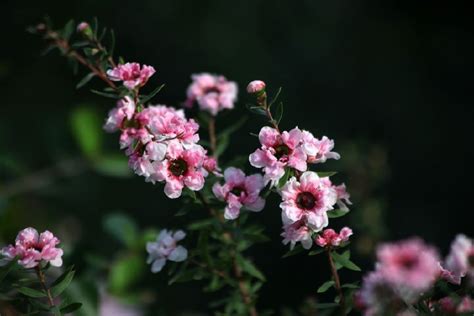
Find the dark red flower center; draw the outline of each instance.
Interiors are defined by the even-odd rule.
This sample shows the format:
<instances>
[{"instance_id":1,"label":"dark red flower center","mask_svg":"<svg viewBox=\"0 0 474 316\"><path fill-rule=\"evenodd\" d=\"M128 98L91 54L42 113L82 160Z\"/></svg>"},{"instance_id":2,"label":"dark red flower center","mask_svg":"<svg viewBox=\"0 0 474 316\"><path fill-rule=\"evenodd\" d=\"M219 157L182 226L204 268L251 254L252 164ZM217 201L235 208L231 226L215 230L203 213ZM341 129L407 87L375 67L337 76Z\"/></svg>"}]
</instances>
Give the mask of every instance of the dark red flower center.
<instances>
[{"instance_id":1,"label":"dark red flower center","mask_svg":"<svg viewBox=\"0 0 474 316\"><path fill-rule=\"evenodd\" d=\"M204 94L215 93L220 93L220 90L216 87L208 87L210 88L206 88L204 92Z\"/></svg>"},{"instance_id":2,"label":"dark red flower center","mask_svg":"<svg viewBox=\"0 0 474 316\"><path fill-rule=\"evenodd\" d=\"M187 162L184 159L180 158L172 161L171 162L169 166L169 170L173 175L177 176L181 176L185 174L187 172L188 168Z\"/></svg>"},{"instance_id":3,"label":"dark red flower center","mask_svg":"<svg viewBox=\"0 0 474 316\"><path fill-rule=\"evenodd\" d=\"M284 144L281 144L274 147L275 151L275 156L277 159L281 159L283 157L287 156L291 154L291 150L288 146Z\"/></svg>"},{"instance_id":4,"label":"dark red flower center","mask_svg":"<svg viewBox=\"0 0 474 316\"><path fill-rule=\"evenodd\" d=\"M296 202L297 206L302 209L308 210L313 209L316 205L317 200L316 199L312 193L308 192L302 192L297 195Z\"/></svg>"},{"instance_id":5,"label":"dark red flower center","mask_svg":"<svg viewBox=\"0 0 474 316\"><path fill-rule=\"evenodd\" d=\"M240 196L243 191L244 193L245 189L242 187L234 187L230 192L234 194L236 196Z\"/></svg>"},{"instance_id":6,"label":"dark red flower center","mask_svg":"<svg viewBox=\"0 0 474 316\"><path fill-rule=\"evenodd\" d=\"M412 256L403 256L399 258L400 261L399 261L401 265L404 269L409 270L413 269L416 265L418 261L416 257Z\"/></svg>"}]
</instances>

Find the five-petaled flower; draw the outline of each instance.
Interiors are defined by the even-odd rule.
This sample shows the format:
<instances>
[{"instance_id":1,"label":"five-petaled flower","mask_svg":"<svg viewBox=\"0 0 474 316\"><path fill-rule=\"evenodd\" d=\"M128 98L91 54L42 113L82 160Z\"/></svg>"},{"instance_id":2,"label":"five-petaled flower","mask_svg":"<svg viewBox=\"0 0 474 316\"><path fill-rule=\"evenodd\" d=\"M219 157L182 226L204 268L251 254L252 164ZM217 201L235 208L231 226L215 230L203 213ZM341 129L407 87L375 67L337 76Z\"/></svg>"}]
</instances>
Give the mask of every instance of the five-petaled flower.
<instances>
[{"instance_id":1,"label":"five-petaled flower","mask_svg":"<svg viewBox=\"0 0 474 316\"><path fill-rule=\"evenodd\" d=\"M135 63L129 63L121 64L114 68L107 71L108 78L114 81L123 81L123 85L129 89L134 89L138 87L142 87L155 72L154 67L146 65L142 65Z\"/></svg>"},{"instance_id":2,"label":"five-petaled flower","mask_svg":"<svg viewBox=\"0 0 474 316\"><path fill-rule=\"evenodd\" d=\"M185 238L186 234L181 230L174 232L163 229L159 234L155 242L147 242L146 249L149 255L147 261L148 264L151 264L151 271L154 273L160 272L165 265L167 260L176 262L180 262L186 260L188 255L187 249L180 245L177 245L177 243Z\"/></svg>"}]
</instances>

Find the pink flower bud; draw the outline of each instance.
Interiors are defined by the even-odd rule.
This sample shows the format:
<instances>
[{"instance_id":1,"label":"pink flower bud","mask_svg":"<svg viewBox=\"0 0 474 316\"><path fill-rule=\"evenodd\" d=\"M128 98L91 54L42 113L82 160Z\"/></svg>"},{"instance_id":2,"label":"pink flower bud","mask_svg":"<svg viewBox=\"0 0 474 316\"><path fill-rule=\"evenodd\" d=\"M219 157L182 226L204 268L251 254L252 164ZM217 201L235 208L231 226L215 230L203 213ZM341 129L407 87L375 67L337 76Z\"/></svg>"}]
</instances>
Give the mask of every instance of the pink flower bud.
<instances>
[{"instance_id":1,"label":"pink flower bud","mask_svg":"<svg viewBox=\"0 0 474 316\"><path fill-rule=\"evenodd\" d=\"M90 26L87 22L82 22L77 25L77 31L79 32L83 32L87 30L87 29L91 27Z\"/></svg>"},{"instance_id":2,"label":"pink flower bud","mask_svg":"<svg viewBox=\"0 0 474 316\"><path fill-rule=\"evenodd\" d=\"M254 94L262 91L265 89L266 85L263 81L259 80L254 80L249 83L247 87L247 92L251 94Z\"/></svg>"}]
</instances>

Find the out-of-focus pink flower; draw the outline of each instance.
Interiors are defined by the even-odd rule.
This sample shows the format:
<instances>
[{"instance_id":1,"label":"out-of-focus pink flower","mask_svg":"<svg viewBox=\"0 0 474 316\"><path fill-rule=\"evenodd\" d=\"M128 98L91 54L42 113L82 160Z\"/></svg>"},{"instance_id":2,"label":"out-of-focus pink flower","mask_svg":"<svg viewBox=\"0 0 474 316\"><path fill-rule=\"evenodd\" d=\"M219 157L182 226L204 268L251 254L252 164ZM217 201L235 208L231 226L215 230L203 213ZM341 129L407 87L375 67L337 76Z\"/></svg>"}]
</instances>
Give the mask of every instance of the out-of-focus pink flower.
<instances>
[{"instance_id":1,"label":"out-of-focus pink flower","mask_svg":"<svg viewBox=\"0 0 474 316\"><path fill-rule=\"evenodd\" d=\"M264 186L263 178L260 174L256 174L248 176L241 170L233 167L229 167L224 172L225 184L215 183L212 189L215 196L220 200L228 202L225 208L224 218L229 219L235 219L239 216L241 207L244 207L252 211L257 212L263 209L266 201L259 195Z\"/></svg>"},{"instance_id":2,"label":"out-of-focus pink flower","mask_svg":"<svg viewBox=\"0 0 474 316\"><path fill-rule=\"evenodd\" d=\"M188 253L187 249L182 246L176 244L178 242L185 238L186 234L181 230L175 232L169 231L165 229L161 231L157 237L156 242L147 242L146 249L149 255L147 261L148 264L151 264L151 271L154 273L160 272L168 260L176 262L180 262L186 260Z\"/></svg>"},{"instance_id":3,"label":"out-of-focus pink flower","mask_svg":"<svg viewBox=\"0 0 474 316\"><path fill-rule=\"evenodd\" d=\"M90 25L86 22L82 22L77 25L77 31L79 32L83 32L89 28L90 28Z\"/></svg>"},{"instance_id":4,"label":"out-of-focus pink flower","mask_svg":"<svg viewBox=\"0 0 474 316\"><path fill-rule=\"evenodd\" d=\"M460 234L456 238L452 243L450 252L441 268L441 276L445 279L454 284L461 284L461 278L467 274L474 269L471 262L474 262L474 246L473 241L464 235Z\"/></svg>"},{"instance_id":5,"label":"out-of-focus pink flower","mask_svg":"<svg viewBox=\"0 0 474 316\"><path fill-rule=\"evenodd\" d=\"M304 220L300 220L293 223L284 225L283 228L283 233L280 235L284 238L283 241L284 246L290 242L290 249L293 249L297 242L301 242L302 247L306 249L311 248L312 244L312 231L306 224Z\"/></svg>"},{"instance_id":6,"label":"out-of-focus pink flower","mask_svg":"<svg viewBox=\"0 0 474 316\"><path fill-rule=\"evenodd\" d=\"M433 247L426 245L421 239L413 238L395 243L390 243L384 244L378 247L377 252L378 263L377 268L379 272L389 283L398 288L402 295L406 294L411 297L417 297L413 293L417 294L429 288L436 280L439 274L439 257L437 251Z\"/></svg>"},{"instance_id":7,"label":"out-of-focus pink flower","mask_svg":"<svg viewBox=\"0 0 474 316\"><path fill-rule=\"evenodd\" d=\"M340 245L340 244L349 240L349 238L353 233L353 231L349 228L347 227L343 227L338 235L333 229L325 229L322 233L317 236L315 240L316 244L322 247L336 247Z\"/></svg>"},{"instance_id":8,"label":"out-of-focus pink flower","mask_svg":"<svg viewBox=\"0 0 474 316\"><path fill-rule=\"evenodd\" d=\"M438 301L438 307L441 312L443 312L443 315L457 315L457 314L473 312L474 310L474 301L468 296L464 296L460 301L456 302L453 298L448 296L443 298Z\"/></svg>"},{"instance_id":9,"label":"out-of-focus pink flower","mask_svg":"<svg viewBox=\"0 0 474 316\"><path fill-rule=\"evenodd\" d=\"M117 101L117 106L110 111L105 124L104 125L104 129L108 132L114 132L120 129L124 126L124 120L131 120L135 112L136 106L133 100L128 96L127 96Z\"/></svg>"},{"instance_id":10,"label":"out-of-focus pink flower","mask_svg":"<svg viewBox=\"0 0 474 316\"><path fill-rule=\"evenodd\" d=\"M142 316L144 313L138 306L134 305L127 304L112 296L105 293L101 295L99 305L99 312L98 316Z\"/></svg>"},{"instance_id":11,"label":"out-of-focus pink flower","mask_svg":"<svg viewBox=\"0 0 474 316\"><path fill-rule=\"evenodd\" d=\"M362 307L362 314L365 316L394 315L402 310L405 305L392 286L387 281L382 274L377 271L366 274L364 278L361 290L357 294L357 303L360 309Z\"/></svg>"},{"instance_id":12,"label":"out-of-focus pink flower","mask_svg":"<svg viewBox=\"0 0 474 316\"><path fill-rule=\"evenodd\" d=\"M336 193L333 187L323 178L319 178L315 172L307 171L302 174L299 181L294 177L289 180L281 189L282 202L279 206L283 209L282 215L283 223L287 225L303 219L309 227L315 232L320 231L328 225L328 220L327 211L333 209L333 206L336 202Z\"/></svg>"},{"instance_id":13,"label":"out-of-focus pink flower","mask_svg":"<svg viewBox=\"0 0 474 316\"><path fill-rule=\"evenodd\" d=\"M197 102L201 110L207 111L215 116L220 111L227 109L232 109L237 98L237 94L238 90L236 82L229 81L223 76L214 75L207 73L201 73L199 74L195 74L191 77L193 81L187 90L187 99L185 103L186 107L191 107L196 102Z\"/></svg>"},{"instance_id":14,"label":"out-of-focus pink flower","mask_svg":"<svg viewBox=\"0 0 474 316\"><path fill-rule=\"evenodd\" d=\"M185 186L194 191L200 191L204 185L204 176L208 174L203 168L203 163L206 156L206 152L200 145L194 144L186 149L182 145L178 140L172 140L168 145L166 155L164 160L152 162L154 173L149 178L150 181L166 181L164 192L168 197L174 199L181 196L182 190Z\"/></svg>"},{"instance_id":15,"label":"out-of-focus pink flower","mask_svg":"<svg viewBox=\"0 0 474 316\"><path fill-rule=\"evenodd\" d=\"M0 253L8 259L13 259L18 256L18 263L26 268L35 268L42 260L48 262L53 266L58 267L62 265L62 260L63 250L55 247L61 242L52 233L48 231L38 234L37 230L33 228L26 228L19 232L16 238L14 245L10 245L2 249Z\"/></svg>"},{"instance_id":16,"label":"out-of-focus pink flower","mask_svg":"<svg viewBox=\"0 0 474 316\"><path fill-rule=\"evenodd\" d=\"M254 94L259 92L265 89L266 85L265 82L264 82L260 80L254 80L249 83L247 87L247 92L251 94Z\"/></svg>"},{"instance_id":17,"label":"out-of-focus pink flower","mask_svg":"<svg viewBox=\"0 0 474 316\"><path fill-rule=\"evenodd\" d=\"M142 87L155 72L155 69L151 66L146 65L140 66L140 64L133 62L135 63L127 63L119 65L116 67L107 71L108 78L114 81L123 81L124 86L129 89L133 89L137 87Z\"/></svg>"},{"instance_id":18,"label":"out-of-focus pink flower","mask_svg":"<svg viewBox=\"0 0 474 316\"><path fill-rule=\"evenodd\" d=\"M313 134L307 131L302 131L302 142L305 154L307 155L307 163L324 163L328 159L340 159L340 155L338 153L330 151L334 148L334 141L330 139L325 136L320 140L314 137Z\"/></svg>"},{"instance_id":19,"label":"out-of-focus pink flower","mask_svg":"<svg viewBox=\"0 0 474 316\"><path fill-rule=\"evenodd\" d=\"M349 209L347 205L352 205L352 202L348 199L350 199L350 194L346 191L346 187L345 184L340 184L342 185L334 186L337 196L337 204L341 210L348 211L349 211Z\"/></svg>"},{"instance_id":20,"label":"out-of-focus pink flower","mask_svg":"<svg viewBox=\"0 0 474 316\"><path fill-rule=\"evenodd\" d=\"M301 146L302 134L301 129L295 128L288 132L286 131L280 134L276 129L266 126L259 131L259 139L262 146L249 156L249 160L251 165L257 168L263 168L264 172L264 179L267 184L270 180L274 185L284 174L284 168L288 166L299 171L306 171L307 167L306 160L306 154Z\"/></svg>"}]
</instances>

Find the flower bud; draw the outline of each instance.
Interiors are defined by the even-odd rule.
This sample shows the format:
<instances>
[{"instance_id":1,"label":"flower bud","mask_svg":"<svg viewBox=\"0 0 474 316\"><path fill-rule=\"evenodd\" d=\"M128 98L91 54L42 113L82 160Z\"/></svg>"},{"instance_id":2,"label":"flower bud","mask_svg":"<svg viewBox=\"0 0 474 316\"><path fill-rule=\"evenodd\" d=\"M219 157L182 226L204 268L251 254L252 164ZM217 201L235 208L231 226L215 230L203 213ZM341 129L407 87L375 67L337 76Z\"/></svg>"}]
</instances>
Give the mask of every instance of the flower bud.
<instances>
[{"instance_id":1,"label":"flower bud","mask_svg":"<svg viewBox=\"0 0 474 316\"><path fill-rule=\"evenodd\" d=\"M251 94L259 93L260 92L265 90L266 85L263 81L259 80L254 80L249 83L247 87L247 92Z\"/></svg>"},{"instance_id":2,"label":"flower bud","mask_svg":"<svg viewBox=\"0 0 474 316\"><path fill-rule=\"evenodd\" d=\"M77 32L81 33L85 36L87 37L91 37L93 33L91 28L89 24L86 22L82 22L78 24L76 29L77 31Z\"/></svg>"}]
</instances>

